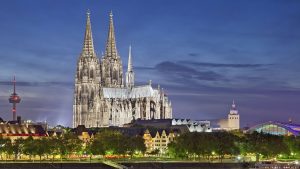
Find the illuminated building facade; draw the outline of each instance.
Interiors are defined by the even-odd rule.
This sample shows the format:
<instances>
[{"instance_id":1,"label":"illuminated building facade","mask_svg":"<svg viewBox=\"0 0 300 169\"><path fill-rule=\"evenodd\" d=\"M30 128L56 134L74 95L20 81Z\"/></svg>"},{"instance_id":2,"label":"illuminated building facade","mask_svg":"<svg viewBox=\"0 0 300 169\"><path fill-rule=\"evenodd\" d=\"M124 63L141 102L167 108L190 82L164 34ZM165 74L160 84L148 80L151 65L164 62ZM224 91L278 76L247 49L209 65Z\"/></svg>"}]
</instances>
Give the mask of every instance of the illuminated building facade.
<instances>
[{"instance_id":1,"label":"illuminated building facade","mask_svg":"<svg viewBox=\"0 0 300 169\"><path fill-rule=\"evenodd\" d=\"M35 125L21 124L17 124L1 123L0 126L0 136L3 138L8 138L12 140L13 141L17 139L21 138L25 139L31 136L35 139L37 138L46 137L47 135L47 133L44 128L40 125Z\"/></svg>"},{"instance_id":2,"label":"illuminated building facade","mask_svg":"<svg viewBox=\"0 0 300 169\"><path fill-rule=\"evenodd\" d=\"M198 121L200 120L195 121L188 119L172 119L172 126L175 126L186 125L190 133L191 132L212 132L212 129L210 125L210 121L206 120L204 120Z\"/></svg>"},{"instance_id":3,"label":"illuminated building facade","mask_svg":"<svg viewBox=\"0 0 300 169\"><path fill-rule=\"evenodd\" d=\"M166 153L168 146L169 143L173 141L177 135L175 132L166 130L153 130L146 129L148 130L145 130L143 137L145 141L144 141L146 148L146 152L150 153L151 152L155 150L159 150L159 153L163 154Z\"/></svg>"},{"instance_id":4,"label":"illuminated building facade","mask_svg":"<svg viewBox=\"0 0 300 169\"><path fill-rule=\"evenodd\" d=\"M233 102L230 109L229 113L227 117L227 119L222 119L218 121L219 128L217 129L224 130L236 130L240 129L240 115L239 115L237 107L234 101Z\"/></svg>"},{"instance_id":5,"label":"illuminated building facade","mask_svg":"<svg viewBox=\"0 0 300 169\"><path fill-rule=\"evenodd\" d=\"M295 136L299 136L300 134L300 126L299 124L285 123L279 122L275 122L269 121L271 122L262 123L254 126L248 129L247 132L252 132L256 131L256 132L269 134L276 135L291 136L291 135Z\"/></svg>"},{"instance_id":6,"label":"illuminated building facade","mask_svg":"<svg viewBox=\"0 0 300 169\"><path fill-rule=\"evenodd\" d=\"M84 125L89 128L90 127L122 126L127 123L129 123L134 119L141 119L145 120L156 119L167 119L172 118L172 108L167 96L160 87L154 88L152 87L151 82L149 84L141 86L135 86L134 82L135 78L132 61L131 46L130 48L125 83L124 82L122 61L120 56L117 51L113 20L113 16L110 12L108 37L107 39L105 51L100 60L97 56L94 48L93 41L90 17L89 11L87 17L86 28L82 52L78 60L75 78L74 100L73 109L73 127L77 127L79 125Z\"/></svg>"}]
</instances>

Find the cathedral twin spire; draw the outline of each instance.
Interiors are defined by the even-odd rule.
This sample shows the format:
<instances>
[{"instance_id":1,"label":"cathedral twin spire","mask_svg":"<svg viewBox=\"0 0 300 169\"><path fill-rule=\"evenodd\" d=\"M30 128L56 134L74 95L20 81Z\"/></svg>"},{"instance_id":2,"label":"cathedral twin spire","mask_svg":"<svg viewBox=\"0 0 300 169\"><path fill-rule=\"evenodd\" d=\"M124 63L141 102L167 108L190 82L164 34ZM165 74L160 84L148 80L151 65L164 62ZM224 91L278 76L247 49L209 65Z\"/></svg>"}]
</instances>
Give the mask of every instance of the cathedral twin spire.
<instances>
[{"instance_id":1,"label":"cathedral twin spire","mask_svg":"<svg viewBox=\"0 0 300 169\"><path fill-rule=\"evenodd\" d=\"M118 54L116 46L116 41L114 29L113 16L112 12L110 12L109 17L109 27L104 58L102 68L102 75L104 86L109 87L119 87L123 86L123 76L122 63ZM90 11L88 11L87 14L86 27L83 47L82 54L82 56L92 57L96 56L93 41L91 24L90 17ZM126 73L126 87L133 87L134 85L134 74L132 66L131 45L129 48L128 65L128 69ZM114 60L114 62L111 61Z\"/></svg>"},{"instance_id":2,"label":"cathedral twin spire","mask_svg":"<svg viewBox=\"0 0 300 169\"><path fill-rule=\"evenodd\" d=\"M105 56L115 58L119 57L117 51L116 47L115 34L114 30L113 15L111 10L110 15L109 27L107 43L106 45Z\"/></svg>"},{"instance_id":3,"label":"cathedral twin spire","mask_svg":"<svg viewBox=\"0 0 300 169\"><path fill-rule=\"evenodd\" d=\"M95 56L95 53L93 41L91 25L90 16L90 12L88 11L87 13L86 28L85 34L83 47L82 54L82 55L87 56Z\"/></svg>"},{"instance_id":4,"label":"cathedral twin spire","mask_svg":"<svg viewBox=\"0 0 300 169\"><path fill-rule=\"evenodd\" d=\"M95 53L93 42L92 31L91 26L90 15L90 11L87 11L86 27L84 40L83 49L82 53L86 56L94 55ZM110 17L109 26L108 37L106 45L105 56L116 58L118 55L116 47L115 37L113 19L113 15L111 11L110 13Z\"/></svg>"}]
</instances>

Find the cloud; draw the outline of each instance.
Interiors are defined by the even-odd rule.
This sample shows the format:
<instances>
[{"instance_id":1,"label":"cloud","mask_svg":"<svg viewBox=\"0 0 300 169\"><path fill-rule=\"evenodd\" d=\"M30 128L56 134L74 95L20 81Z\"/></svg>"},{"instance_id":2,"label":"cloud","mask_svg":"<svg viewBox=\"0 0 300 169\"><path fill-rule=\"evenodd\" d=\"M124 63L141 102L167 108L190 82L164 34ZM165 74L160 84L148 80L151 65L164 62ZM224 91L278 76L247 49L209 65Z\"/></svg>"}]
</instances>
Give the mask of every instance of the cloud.
<instances>
[{"instance_id":1,"label":"cloud","mask_svg":"<svg viewBox=\"0 0 300 169\"><path fill-rule=\"evenodd\" d=\"M164 61L159 63L152 67L137 67L136 73L136 77L139 82L145 82L147 83L150 78L154 84L159 84L162 86L168 86L179 87L181 91L182 88L194 90L192 92L196 90L212 90L222 92L240 91L249 90L263 93L266 91L270 91L277 92L281 91L285 92L298 90L299 88L295 84L288 81L282 80L282 78L277 76L275 77L271 76L280 64L242 64L228 63L194 62L185 60L183 61Z\"/></svg>"},{"instance_id":2,"label":"cloud","mask_svg":"<svg viewBox=\"0 0 300 169\"><path fill-rule=\"evenodd\" d=\"M136 67L138 74L136 75L142 74L143 78L147 77L155 81L159 81L160 84L169 84L178 85L195 88L201 85L209 86L214 87L232 87L241 85L246 87L250 85L258 85L258 83L268 83L268 78L257 75L254 71L269 71L270 67L275 64L249 64L221 63L201 62L197 62L185 60L170 62L172 61L163 61L157 64L153 67ZM156 78L152 76L148 74L155 74Z\"/></svg>"},{"instance_id":3,"label":"cloud","mask_svg":"<svg viewBox=\"0 0 300 169\"><path fill-rule=\"evenodd\" d=\"M154 70L154 67L145 67L141 66L138 66L134 67L134 69L141 70ZM127 66L124 67L124 66L122 67L126 68L124 69L127 70Z\"/></svg>"},{"instance_id":4,"label":"cloud","mask_svg":"<svg viewBox=\"0 0 300 169\"><path fill-rule=\"evenodd\" d=\"M172 62L165 61L167 62L162 62L156 65L155 68L158 71L162 73L164 73L164 75L169 76L175 77L175 79L181 78L183 79L187 79L191 80L192 79L196 80L215 81L220 80L224 80L224 78L223 76L212 71L200 71L184 65Z\"/></svg>"},{"instance_id":5,"label":"cloud","mask_svg":"<svg viewBox=\"0 0 300 169\"><path fill-rule=\"evenodd\" d=\"M64 87L62 86L68 87L73 85L73 82L29 82L19 81L21 82L17 82L17 86L27 86L31 87L46 86L44 87L51 86L60 86ZM1 83L0 81L0 85L7 86L11 86L12 84L12 82L10 81L2 81Z\"/></svg>"},{"instance_id":6,"label":"cloud","mask_svg":"<svg viewBox=\"0 0 300 169\"><path fill-rule=\"evenodd\" d=\"M233 68L258 68L270 66L274 65L272 64L233 64L217 63L201 62L197 62L184 60L182 61L178 61L178 63L182 63L183 64L196 66L207 67L216 67Z\"/></svg>"},{"instance_id":7,"label":"cloud","mask_svg":"<svg viewBox=\"0 0 300 169\"><path fill-rule=\"evenodd\" d=\"M199 56L199 53L188 53L188 56L192 57L196 57Z\"/></svg>"}]
</instances>

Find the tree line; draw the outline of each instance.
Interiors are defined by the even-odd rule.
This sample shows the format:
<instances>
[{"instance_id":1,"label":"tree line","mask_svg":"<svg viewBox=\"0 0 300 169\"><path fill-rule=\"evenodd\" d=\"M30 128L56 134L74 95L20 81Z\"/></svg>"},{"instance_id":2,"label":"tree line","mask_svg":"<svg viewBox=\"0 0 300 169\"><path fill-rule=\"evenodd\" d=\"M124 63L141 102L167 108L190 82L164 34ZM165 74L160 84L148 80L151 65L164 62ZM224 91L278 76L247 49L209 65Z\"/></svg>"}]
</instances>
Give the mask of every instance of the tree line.
<instances>
[{"instance_id":1,"label":"tree line","mask_svg":"<svg viewBox=\"0 0 300 169\"><path fill-rule=\"evenodd\" d=\"M300 137L288 136L280 136L258 133L257 132L244 134L240 132L226 132L198 133L185 133L175 138L175 140L168 145L168 152L163 155L172 158L193 159L204 159L209 161L213 158L217 158L221 160L227 157L231 158L239 156L253 156L258 160L264 158L291 158L300 157ZM96 156L102 157L106 155L129 156L133 157L135 154L141 156L145 155L146 149L142 136L129 136L117 131L105 130L97 133L90 141L83 141L79 139L77 135L71 132L65 132L62 136L52 137L43 137L39 139L33 139L31 136L25 139L19 138L13 141L7 138L0 137L0 150L1 160L10 159L26 159L33 160L38 157L39 160L46 159L50 160L61 159L71 159L75 158L88 157L92 158ZM151 155L157 155L158 152Z\"/></svg>"},{"instance_id":2,"label":"tree line","mask_svg":"<svg viewBox=\"0 0 300 169\"><path fill-rule=\"evenodd\" d=\"M140 136L128 136L116 131L102 131L104 132L97 133L93 139L87 142L80 140L77 135L71 132L67 132L61 136L53 137L43 137L35 140L32 136L25 139L19 138L13 141L11 139L7 138L0 137L0 150L1 160L13 159L16 160L21 159L25 159L34 160L37 156L40 160L44 159L53 160L59 157L62 161L62 159L79 158L84 156L103 155L111 154L120 155L131 155L131 156L135 153L144 153L146 149L145 147L143 138Z\"/></svg>"},{"instance_id":3,"label":"tree line","mask_svg":"<svg viewBox=\"0 0 300 169\"><path fill-rule=\"evenodd\" d=\"M184 158L204 159L209 160L213 157L217 157L222 161L226 156L230 157L243 156L255 156L256 161L263 158L267 159L278 158L292 158L299 157L300 153L300 137L288 136L279 136L255 132L246 134L239 132L215 132L213 133L187 133L183 134L177 138L174 142L170 143L168 147L169 152L169 156L173 157Z\"/></svg>"}]
</instances>

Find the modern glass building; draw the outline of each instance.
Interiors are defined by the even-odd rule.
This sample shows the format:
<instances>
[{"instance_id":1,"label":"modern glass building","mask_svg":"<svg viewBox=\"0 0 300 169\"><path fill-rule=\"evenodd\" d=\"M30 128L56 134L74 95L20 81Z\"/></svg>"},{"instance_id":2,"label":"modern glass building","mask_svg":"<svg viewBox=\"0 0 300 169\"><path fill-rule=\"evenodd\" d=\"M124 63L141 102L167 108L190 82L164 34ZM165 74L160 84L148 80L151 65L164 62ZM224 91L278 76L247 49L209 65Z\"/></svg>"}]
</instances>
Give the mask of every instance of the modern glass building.
<instances>
[{"instance_id":1,"label":"modern glass building","mask_svg":"<svg viewBox=\"0 0 300 169\"><path fill-rule=\"evenodd\" d=\"M260 133L264 133L276 135L284 135L291 136L289 135L299 136L300 134L300 125L298 124L287 123L277 122L269 121L271 122L262 123L254 126L248 129L248 132L251 132L256 131Z\"/></svg>"}]
</instances>

